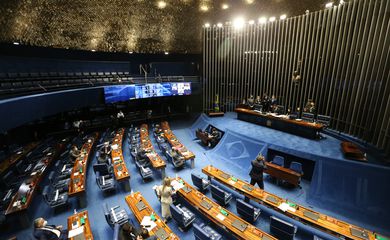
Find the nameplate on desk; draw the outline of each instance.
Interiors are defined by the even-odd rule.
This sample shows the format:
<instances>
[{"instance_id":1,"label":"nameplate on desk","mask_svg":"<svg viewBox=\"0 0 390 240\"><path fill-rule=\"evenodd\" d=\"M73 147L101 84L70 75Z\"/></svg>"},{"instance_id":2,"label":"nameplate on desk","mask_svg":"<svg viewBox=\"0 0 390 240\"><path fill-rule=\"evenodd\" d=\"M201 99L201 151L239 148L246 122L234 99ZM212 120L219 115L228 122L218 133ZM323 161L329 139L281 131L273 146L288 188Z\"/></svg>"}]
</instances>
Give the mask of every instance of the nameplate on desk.
<instances>
[{"instance_id":1,"label":"nameplate on desk","mask_svg":"<svg viewBox=\"0 0 390 240\"><path fill-rule=\"evenodd\" d=\"M275 197L271 196L267 196L266 200L271 202L275 204L278 204L278 201Z\"/></svg>"},{"instance_id":2,"label":"nameplate on desk","mask_svg":"<svg viewBox=\"0 0 390 240\"><path fill-rule=\"evenodd\" d=\"M304 216L305 216L313 220L317 221L320 217L318 214L308 211L304 211Z\"/></svg>"},{"instance_id":3,"label":"nameplate on desk","mask_svg":"<svg viewBox=\"0 0 390 240\"><path fill-rule=\"evenodd\" d=\"M136 206L139 212L140 211L141 211L146 208L145 203L144 205L143 201L139 201L136 205Z\"/></svg>"},{"instance_id":4,"label":"nameplate on desk","mask_svg":"<svg viewBox=\"0 0 390 240\"><path fill-rule=\"evenodd\" d=\"M242 232L246 230L244 229L246 229L248 225L241 221L236 219L236 220L233 221L232 226L233 226Z\"/></svg>"},{"instance_id":5,"label":"nameplate on desk","mask_svg":"<svg viewBox=\"0 0 390 240\"><path fill-rule=\"evenodd\" d=\"M351 233L352 235L363 239L367 239L368 240L369 238L367 233L363 230L355 229L356 228L351 228Z\"/></svg>"},{"instance_id":6,"label":"nameplate on desk","mask_svg":"<svg viewBox=\"0 0 390 240\"><path fill-rule=\"evenodd\" d=\"M220 176L225 179L229 179L231 176L230 175L225 173L221 173Z\"/></svg>"},{"instance_id":7,"label":"nameplate on desk","mask_svg":"<svg viewBox=\"0 0 390 240\"><path fill-rule=\"evenodd\" d=\"M158 239L163 240L167 239L169 236L163 228L159 228L155 233L155 235Z\"/></svg>"},{"instance_id":8,"label":"nameplate on desk","mask_svg":"<svg viewBox=\"0 0 390 240\"><path fill-rule=\"evenodd\" d=\"M252 192L253 188L247 185L243 185L242 188L250 192L251 190Z\"/></svg>"},{"instance_id":9,"label":"nameplate on desk","mask_svg":"<svg viewBox=\"0 0 390 240\"><path fill-rule=\"evenodd\" d=\"M185 193L188 193L192 191L191 189L186 186L182 188Z\"/></svg>"},{"instance_id":10,"label":"nameplate on desk","mask_svg":"<svg viewBox=\"0 0 390 240\"><path fill-rule=\"evenodd\" d=\"M208 202L204 200L202 200L200 204L200 205L208 210L210 210L212 207L212 205Z\"/></svg>"}]
</instances>

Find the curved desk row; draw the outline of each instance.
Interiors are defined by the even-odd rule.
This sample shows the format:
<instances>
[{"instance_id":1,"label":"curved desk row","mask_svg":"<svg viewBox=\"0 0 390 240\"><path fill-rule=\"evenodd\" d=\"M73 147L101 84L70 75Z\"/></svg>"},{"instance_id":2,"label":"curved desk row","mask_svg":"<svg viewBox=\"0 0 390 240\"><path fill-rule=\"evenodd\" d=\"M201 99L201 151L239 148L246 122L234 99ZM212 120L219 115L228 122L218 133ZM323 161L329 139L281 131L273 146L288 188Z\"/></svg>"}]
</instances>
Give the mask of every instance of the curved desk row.
<instances>
[{"instance_id":1,"label":"curved desk row","mask_svg":"<svg viewBox=\"0 0 390 240\"><path fill-rule=\"evenodd\" d=\"M118 182L120 182L124 183L124 186L127 191L130 191L130 175L125 162L124 159L122 149L122 144L124 133L125 132L124 128L121 128L117 130L117 131L112 142L111 149L112 149L111 154L113 170L115 178Z\"/></svg>"}]
</instances>

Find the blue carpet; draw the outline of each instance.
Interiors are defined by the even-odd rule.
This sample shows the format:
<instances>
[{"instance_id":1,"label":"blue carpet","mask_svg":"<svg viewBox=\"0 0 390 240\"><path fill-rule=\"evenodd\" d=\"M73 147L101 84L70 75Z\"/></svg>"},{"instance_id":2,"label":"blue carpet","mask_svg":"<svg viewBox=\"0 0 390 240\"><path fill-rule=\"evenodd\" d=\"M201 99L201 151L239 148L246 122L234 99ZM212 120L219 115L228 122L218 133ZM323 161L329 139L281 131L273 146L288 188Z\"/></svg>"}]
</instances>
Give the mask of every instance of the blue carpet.
<instances>
[{"instance_id":1,"label":"blue carpet","mask_svg":"<svg viewBox=\"0 0 390 240\"><path fill-rule=\"evenodd\" d=\"M188 182L192 183L190 175L192 171L200 173L204 166L211 164L245 180L249 180L248 174L250 169L249 162L260 152L265 153L268 148L283 149L287 146L291 153L301 155L306 158L326 159L330 158L344 161L342 154L334 149L339 149L339 141L330 137L320 142L299 137L237 120L234 114L227 114L222 118L216 118L210 119L202 115L193 125L191 119L170 122L171 127L178 138L189 149L196 154L195 169L190 169L190 162L182 169L176 170L171 163L167 163L166 174L172 177L178 175ZM104 196L96 184L92 166L96 159L92 158L88 169L87 188L88 205L85 209L89 211L89 216L92 220L91 225L95 239L111 239L113 232L104 219L102 204L107 203L110 207L118 205L125 209L131 217L133 222L138 225L125 201L125 196L129 194L121 186L117 186L117 192ZM157 213L161 217L161 207L151 187L161 183L161 175L160 171L154 171L153 179L144 183L130 154L127 139L123 146L124 157L131 176L131 186L134 191L140 191ZM42 216L48 219L49 224L53 224L66 226L66 220L77 206L76 199L71 199L69 208L61 212L55 213L44 203L41 196L37 195L34 199L30 214L32 219ZM311 183L304 180L301 184L302 188L291 189L278 186L265 177L265 190L307 206L311 205L306 200ZM226 132L220 143L214 149L209 150L202 146L199 142L194 140L194 129L206 127L210 123ZM348 215L343 215L336 211L332 211L330 207L323 208L320 204L310 206L315 210L366 228L390 235L389 228L380 228L370 219L353 218ZM0 240L16 235L18 239L30 239L33 228L31 219L31 225L24 230L12 223L2 230L0 234ZM263 211L261 217L256 221L255 226L269 233L269 216L272 212ZM167 224L182 239L194 239L192 228L182 234L173 220ZM299 228L296 238L297 240L312 239L313 232ZM232 212L237 213L234 199L227 208ZM198 213L196 222L209 222ZM226 239L231 238L223 230L219 229ZM152 137L156 151L160 153L156 143ZM206 192L207 196L211 198L210 193ZM235 193L235 197L242 197ZM43 185L48 184L46 180Z\"/></svg>"}]
</instances>

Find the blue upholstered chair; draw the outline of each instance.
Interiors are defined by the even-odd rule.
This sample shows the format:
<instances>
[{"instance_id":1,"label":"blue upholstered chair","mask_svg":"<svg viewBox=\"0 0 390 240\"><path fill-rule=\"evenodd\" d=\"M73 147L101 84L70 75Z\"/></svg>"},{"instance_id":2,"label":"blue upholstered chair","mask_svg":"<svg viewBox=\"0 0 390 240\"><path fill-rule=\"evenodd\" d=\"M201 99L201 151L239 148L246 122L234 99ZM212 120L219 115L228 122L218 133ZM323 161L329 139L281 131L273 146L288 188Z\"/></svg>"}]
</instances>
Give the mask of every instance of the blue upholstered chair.
<instances>
[{"instance_id":1,"label":"blue upholstered chair","mask_svg":"<svg viewBox=\"0 0 390 240\"><path fill-rule=\"evenodd\" d=\"M284 167L284 161L285 163L284 157L276 155L273 159L272 162L273 163L280 166Z\"/></svg>"},{"instance_id":2,"label":"blue upholstered chair","mask_svg":"<svg viewBox=\"0 0 390 240\"><path fill-rule=\"evenodd\" d=\"M314 235L313 238L313 240L322 240L324 239L317 237L319 236Z\"/></svg>"},{"instance_id":3,"label":"blue upholstered chair","mask_svg":"<svg viewBox=\"0 0 390 240\"><path fill-rule=\"evenodd\" d=\"M68 191L64 189L57 189L51 190L49 186L45 186L42 193L43 198L46 203L52 208L56 208L67 205L68 203Z\"/></svg>"},{"instance_id":4,"label":"blue upholstered chair","mask_svg":"<svg viewBox=\"0 0 390 240\"><path fill-rule=\"evenodd\" d=\"M58 174L54 171L50 172L50 173L48 178L50 183L53 188L66 188L67 190L70 180L70 178L58 176Z\"/></svg>"},{"instance_id":5,"label":"blue upholstered chair","mask_svg":"<svg viewBox=\"0 0 390 240\"><path fill-rule=\"evenodd\" d=\"M295 161L291 162L290 167L290 169L300 174L303 174L302 165L301 163L297 162L293 162Z\"/></svg>"},{"instance_id":6,"label":"blue upholstered chair","mask_svg":"<svg viewBox=\"0 0 390 240\"><path fill-rule=\"evenodd\" d=\"M103 205L103 209L105 217L106 220L109 225L109 226L114 227L115 224L119 224L120 226L129 221L129 217L126 211L125 210L120 208L120 206L116 206L109 208L108 207L107 203L104 203Z\"/></svg>"},{"instance_id":7,"label":"blue upholstered chair","mask_svg":"<svg viewBox=\"0 0 390 240\"><path fill-rule=\"evenodd\" d=\"M110 172L109 168L107 164L94 164L93 167L96 177L96 182L99 188L104 192L115 190L116 186L115 187L115 182L111 172Z\"/></svg>"},{"instance_id":8,"label":"blue upholstered chair","mask_svg":"<svg viewBox=\"0 0 390 240\"><path fill-rule=\"evenodd\" d=\"M293 240L295 235L297 231L297 227L294 225L285 221L275 217L276 216L271 216L270 218L271 222L270 224L271 234L280 239L287 240Z\"/></svg>"},{"instance_id":9,"label":"blue upholstered chair","mask_svg":"<svg viewBox=\"0 0 390 240\"><path fill-rule=\"evenodd\" d=\"M237 199L236 204L237 209L237 213L244 217L244 219L248 220L248 221L252 222L256 221L259 216L260 216L261 210L254 207L250 204L240 199Z\"/></svg>"},{"instance_id":10,"label":"blue upholstered chair","mask_svg":"<svg viewBox=\"0 0 390 240\"><path fill-rule=\"evenodd\" d=\"M194 173L191 173L191 176L193 184L202 192L206 190L207 190L210 185L210 181L206 179L201 177L201 176Z\"/></svg>"},{"instance_id":11,"label":"blue upholstered chair","mask_svg":"<svg viewBox=\"0 0 390 240\"><path fill-rule=\"evenodd\" d=\"M218 202L224 206L228 204L231 200L232 198L232 194L225 191L221 189L215 185L211 184L211 193L212 197L218 201Z\"/></svg>"},{"instance_id":12,"label":"blue upholstered chair","mask_svg":"<svg viewBox=\"0 0 390 240\"><path fill-rule=\"evenodd\" d=\"M222 239L222 236L217 232L215 230L208 226L203 223L199 225L195 223L193 224L194 230L193 228L195 239L198 240L217 240Z\"/></svg>"},{"instance_id":13,"label":"blue upholstered chair","mask_svg":"<svg viewBox=\"0 0 390 240\"><path fill-rule=\"evenodd\" d=\"M177 205L171 204L170 207L172 218L178 223L179 227L180 230L183 231L192 224L192 223L195 219L195 215L190 210L185 207L180 205L180 204Z\"/></svg>"}]
</instances>

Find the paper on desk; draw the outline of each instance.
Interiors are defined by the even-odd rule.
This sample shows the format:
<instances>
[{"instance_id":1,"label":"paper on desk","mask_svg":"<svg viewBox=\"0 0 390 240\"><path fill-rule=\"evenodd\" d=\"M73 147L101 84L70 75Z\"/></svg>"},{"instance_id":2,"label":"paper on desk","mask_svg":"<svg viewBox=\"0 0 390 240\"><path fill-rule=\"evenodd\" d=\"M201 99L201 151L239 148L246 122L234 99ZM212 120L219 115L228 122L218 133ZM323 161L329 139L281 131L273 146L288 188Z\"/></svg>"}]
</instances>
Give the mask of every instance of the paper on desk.
<instances>
[{"instance_id":1,"label":"paper on desk","mask_svg":"<svg viewBox=\"0 0 390 240\"><path fill-rule=\"evenodd\" d=\"M237 182L234 181L232 180L229 180L229 183L233 185Z\"/></svg>"},{"instance_id":2,"label":"paper on desk","mask_svg":"<svg viewBox=\"0 0 390 240\"><path fill-rule=\"evenodd\" d=\"M155 227L158 225L153 221L151 220L150 216L146 216L142 219L141 224L141 225L149 231L150 231ZM149 227L146 227L147 226Z\"/></svg>"},{"instance_id":3,"label":"paper on desk","mask_svg":"<svg viewBox=\"0 0 390 240\"><path fill-rule=\"evenodd\" d=\"M84 226L81 226L75 229L70 230L68 233L68 238L71 238L81 234L84 232Z\"/></svg>"},{"instance_id":4,"label":"paper on desk","mask_svg":"<svg viewBox=\"0 0 390 240\"><path fill-rule=\"evenodd\" d=\"M218 214L216 217L220 220L223 221L225 218L225 216L219 213Z\"/></svg>"},{"instance_id":5,"label":"paper on desk","mask_svg":"<svg viewBox=\"0 0 390 240\"><path fill-rule=\"evenodd\" d=\"M113 160L115 161L120 160L120 157L114 157Z\"/></svg>"},{"instance_id":6,"label":"paper on desk","mask_svg":"<svg viewBox=\"0 0 390 240\"><path fill-rule=\"evenodd\" d=\"M277 207L280 209L285 212L288 210L292 211L293 212L297 211L295 210L297 209L293 208L288 204L284 202L282 203Z\"/></svg>"},{"instance_id":7,"label":"paper on desk","mask_svg":"<svg viewBox=\"0 0 390 240\"><path fill-rule=\"evenodd\" d=\"M118 148L118 144L115 144L110 147L114 150L117 150Z\"/></svg>"},{"instance_id":8,"label":"paper on desk","mask_svg":"<svg viewBox=\"0 0 390 240\"><path fill-rule=\"evenodd\" d=\"M171 182L171 186L175 189L173 190L177 191L182 188L184 187L184 185L176 180L174 180Z\"/></svg>"}]
</instances>

